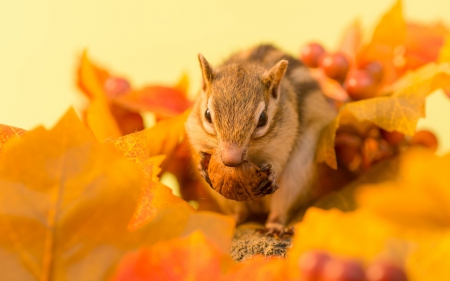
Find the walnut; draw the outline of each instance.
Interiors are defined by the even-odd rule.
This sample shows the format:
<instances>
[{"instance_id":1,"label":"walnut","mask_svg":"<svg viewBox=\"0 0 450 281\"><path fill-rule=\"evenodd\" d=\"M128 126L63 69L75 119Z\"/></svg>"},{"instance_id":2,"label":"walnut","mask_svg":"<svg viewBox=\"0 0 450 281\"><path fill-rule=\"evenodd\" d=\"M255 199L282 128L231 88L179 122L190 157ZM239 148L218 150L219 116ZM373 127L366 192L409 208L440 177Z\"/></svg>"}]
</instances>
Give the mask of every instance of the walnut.
<instances>
[{"instance_id":1,"label":"walnut","mask_svg":"<svg viewBox=\"0 0 450 281\"><path fill-rule=\"evenodd\" d=\"M199 167L200 172L213 189L218 192L226 198L238 201L247 201L256 199L272 193L278 189L278 185L276 182L276 175L269 164L261 168L249 161L245 161L236 167L228 167L223 164L218 154L214 153L213 155L203 154Z\"/></svg>"}]
</instances>

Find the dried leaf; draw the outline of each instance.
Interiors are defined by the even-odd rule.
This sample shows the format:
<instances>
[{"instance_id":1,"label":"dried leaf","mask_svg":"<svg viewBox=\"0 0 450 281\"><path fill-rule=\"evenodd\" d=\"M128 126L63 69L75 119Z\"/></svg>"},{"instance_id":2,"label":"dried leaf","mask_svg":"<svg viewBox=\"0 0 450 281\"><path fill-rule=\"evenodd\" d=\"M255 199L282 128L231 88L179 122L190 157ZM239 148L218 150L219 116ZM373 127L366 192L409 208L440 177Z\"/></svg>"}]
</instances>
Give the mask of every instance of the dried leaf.
<instances>
[{"instance_id":1,"label":"dried leaf","mask_svg":"<svg viewBox=\"0 0 450 281\"><path fill-rule=\"evenodd\" d=\"M354 212L344 213L335 209L326 211L312 207L308 209L302 222L296 225L295 235L293 241L293 246L288 254L289 260L294 268L300 257L305 251L314 250L321 250L345 257L352 258L357 258L367 262L387 251L386 247L395 246L393 245L386 245L386 240L393 237L387 224L369 212L362 210L358 210ZM365 241L364 247L354 241Z\"/></svg>"},{"instance_id":2,"label":"dried leaf","mask_svg":"<svg viewBox=\"0 0 450 281\"><path fill-rule=\"evenodd\" d=\"M254 256L254 257L239 264L238 264L231 269L229 273L223 276L222 280L246 280L251 281L282 280L296 280L294 279L290 279L294 274L292 269L288 268L288 264L284 258L259 256Z\"/></svg>"},{"instance_id":3,"label":"dried leaf","mask_svg":"<svg viewBox=\"0 0 450 281\"><path fill-rule=\"evenodd\" d=\"M98 98L106 98L103 86L107 80L110 76L107 71L93 64L89 59L87 54L87 50L84 50L81 59L77 74L77 84L82 91L87 97L91 99Z\"/></svg>"},{"instance_id":4,"label":"dried leaf","mask_svg":"<svg viewBox=\"0 0 450 281\"><path fill-rule=\"evenodd\" d=\"M409 135L413 135L419 119L425 117L425 99L427 95L440 88L450 88L450 65L446 64L429 64L425 66L407 74L391 86L388 90L394 92L390 95L377 97L360 101L347 103L341 110L335 120L326 127L322 133L318 146L317 153L317 161L326 163L333 168L337 167L336 159L334 149L334 141L337 128L344 123L356 124L363 121L368 121L388 131L397 131ZM358 122L350 120L356 118Z\"/></svg>"},{"instance_id":5,"label":"dried leaf","mask_svg":"<svg viewBox=\"0 0 450 281\"><path fill-rule=\"evenodd\" d=\"M445 42L440 51L438 62L444 63L445 62L450 63L450 34L445 40Z\"/></svg>"},{"instance_id":6,"label":"dried leaf","mask_svg":"<svg viewBox=\"0 0 450 281\"><path fill-rule=\"evenodd\" d=\"M110 108L103 85L108 76L108 73L92 64L88 58L86 50L82 56L78 74L79 74L78 83L87 95L91 98L89 106L86 111L85 116L88 126L92 131L98 140L103 141L110 137L118 137L122 135L120 130L110 110Z\"/></svg>"},{"instance_id":7,"label":"dried leaf","mask_svg":"<svg viewBox=\"0 0 450 281\"><path fill-rule=\"evenodd\" d=\"M124 252L134 248L142 236L138 233L132 235L126 230L126 226L135 208L140 191L141 179L135 166L112 147L99 144L87 129L82 126L74 111L70 110L52 130L48 131L41 127L28 132L19 139L12 139L3 151L3 156L0 160L0 184L2 191L0 195L1 246L0 257L1 263L9 267L1 275L6 280L103 280Z\"/></svg>"},{"instance_id":8,"label":"dried leaf","mask_svg":"<svg viewBox=\"0 0 450 281\"><path fill-rule=\"evenodd\" d=\"M412 280L423 280L446 281L450 275L450 268L448 265L448 261L450 258L450 235L447 234L444 238L437 241L429 241L428 245L423 245L408 258L406 265L407 271Z\"/></svg>"},{"instance_id":9,"label":"dried leaf","mask_svg":"<svg viewBox=\"0 0 450 281\"><path fill-rule=\"evenodd\" d=\"M450 227L450 223L448 219L450 216L450 179L447 174L450 163L450 154L440 157L433 155L429 150L410 150L402 159L399 180L394 182L388 182L377 185L367 186L359 191L357 198L360 205L373 211L387 220L392 221L399 225L413 229L427 229L435 231L447 231Z\"/></svg>"},{"instance_id":10,"label":"dried leaf","mask_svg":"<svg viewBox=\"0 0 450 281\"><path fill-rule=\"evenodd\" d=\"M448 29L442 23L430 24L427 25L409 22L407 25L407 32L404 57L405 63L401 72L404 72L408 70L413 70L428 63L438 61L438 58L446 37L450 34Z\"/></svg>"},{"instance_id":11,"label":"dried leaf","mask_svg":"<svg viewBox=\"0 0 450 281\"><path fill-rule=\"evenodd\" d=\"M183 73L182 74L174 88L183 93L184 93L186 98L187 98L187 94L189 90L189 80L187 72Z\"/></svg>"},{"instance_id":12,"label":"dried leaf","mask_svg":"<svg viewBox=\"0 0 450 281\"><path fill-rule=\"evenodd\" d=\"M406 25L402 13L402 0L397 0L393 7L384 15L374 30L371 41L360 50L357 56L358 65L362 66L372 61L377 61L382 64L384 73L383 77L385 83L392 83L398 76L397 72L398 68L403 67L405 62L403 57L406 39Z\"/></svg>"},{"instance_id":13,"label":"dried leaf","mask_svg":"<svg viewBox=\"0 0 450 281\"><path fill-rule=\"evenodd\" d=\"M350 25L344 32L339 44L338 49L340 52L344 53L353 66L355 63L357 51L361 48L363 34L360 21L355 19Z\"/></svg>"},{"instance_id":14,"label":"dried leaf","mask_svg":"<svg viewBox=\"0 0 450 281\"><path fill-rule=\"evenodd\" d=\"M9 139L14 137L18 137L26 133L26 131L22 129L11 126L4 125L0 124L0 158L2 149L5 144Z\"/></svg>"},{"instance_id":15,"label":"dried leaf","mask_svg":"<svg viewBox=\"0 0 450 281\"><path fill-rule=\"evenodd\" d=\"M220 252L218 248L205 237L201 232L197 231L185 238L178 238L167 241L162 241L149 248L140 250L134 253L127 255L122 261L113 280L119 281L123 280L211 280L218 279L232 265L232 261L230 257Z\"/></svg>"},{"instance_id":16,"label":"dried leaf","mask_svg":"<svg viewBox=\"0 0 450 281\"><path fill-rule=\"evenodd\" d=\"M177 88L162 86L149 86L139 90L131 91L124 95L117 97L114 101L124 107L136 112L143 111L149 111L155 113L158 119L162 119L175 116L190 108L192 104L186 97L186 93Z\"/></svg>"},{"instance_id":17,"label":"dried leaf","mask_svg":"<svg viewBox=\"0 0 450 281\"><path fill-rule=\"evenodd\" d=\"M163 209L177 204L184 205L188 209L192 208L183 200L173 194L169 188L158 182L157 176L161 170L159 166L167 156L164 155L171 155L175 150L184 133L184 123L189 113L187 112L176 117L158 122L154 127L132 134L127 135L116 139L109 139L108 142L112 142L127 157L135 162L140 168L144 178L142 186L143 193L135 213L130 223L129 228L133 231L155 218L157 212Z\"/></svg>"}]
</instances>

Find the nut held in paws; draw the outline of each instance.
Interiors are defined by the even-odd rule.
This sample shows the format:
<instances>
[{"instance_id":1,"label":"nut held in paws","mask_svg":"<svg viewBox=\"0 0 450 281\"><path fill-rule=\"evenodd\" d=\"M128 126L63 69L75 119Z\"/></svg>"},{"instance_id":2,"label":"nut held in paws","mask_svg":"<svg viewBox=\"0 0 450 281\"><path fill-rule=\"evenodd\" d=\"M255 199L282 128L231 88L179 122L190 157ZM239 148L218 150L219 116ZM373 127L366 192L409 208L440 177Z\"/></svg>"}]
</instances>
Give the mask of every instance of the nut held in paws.
<instances>
[{"instance_id":1,"label":"nut held in paws","mask_svg":"<svg viewBox=\"0 0 450 281\"><path fill-rule=\"evenodd\" d=\"M261 168L249 161L245 161L237 167L229 167L224 165L216 153L211 156L207 170L210 182L214 190L218 192L226 198L238 201L247 201L256 199L272 193L278 189L278 185L276 182L276 173L272 170L271 165L267 165Z\"/></svg>"}]
</instances>

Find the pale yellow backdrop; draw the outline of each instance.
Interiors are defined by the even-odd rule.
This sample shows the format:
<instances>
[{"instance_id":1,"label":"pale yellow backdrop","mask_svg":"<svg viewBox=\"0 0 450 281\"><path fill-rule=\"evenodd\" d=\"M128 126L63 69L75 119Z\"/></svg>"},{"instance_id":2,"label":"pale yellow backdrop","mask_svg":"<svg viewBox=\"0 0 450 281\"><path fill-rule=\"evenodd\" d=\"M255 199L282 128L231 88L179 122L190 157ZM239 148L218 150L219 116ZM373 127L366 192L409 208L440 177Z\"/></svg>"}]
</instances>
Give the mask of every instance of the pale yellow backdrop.
<instances>
[{"instance_id":1,"label":"pale yellow backdrop","mask_svg":"<svg viewBox=\"0 0 450 281\"><path fill-rule=\"evenodd\" d=\"M137 87L150 83L174 83L185 70L191 79L191 94L196 92L199 82L197 55L200 51L213 64L218 63L231 52L261 42L271 42L294 54L298 54L299 49L303 44L312 40L320 41L330 49L336 47L341 31L353 20L358 17L369 31L380 16L393 4L393 0L283 0L259 1L230 0L146 1L130 0L126 1L68 0L0 0L0 123L30 129L40 124L51 126L71 105L80 106L80 97L75 86L75 68L81 52L85 47L95 61L131 79L132 84ZM429 99L427 120L421 121L420 126L431 126L439 135L442 144L440 152L450 150L450 101L438 92ZM449 24L450 0L403 0L406 18L426 22L441 20Z\"/></svg>"}]
</instances>

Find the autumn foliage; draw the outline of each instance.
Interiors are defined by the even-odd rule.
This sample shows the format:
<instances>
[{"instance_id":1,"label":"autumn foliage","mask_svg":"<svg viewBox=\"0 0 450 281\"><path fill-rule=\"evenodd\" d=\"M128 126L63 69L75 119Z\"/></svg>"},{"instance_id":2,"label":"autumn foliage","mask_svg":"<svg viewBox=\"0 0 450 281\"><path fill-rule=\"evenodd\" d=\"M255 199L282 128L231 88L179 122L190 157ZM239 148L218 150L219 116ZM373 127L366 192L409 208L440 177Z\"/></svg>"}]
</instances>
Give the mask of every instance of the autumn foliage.
<instances>
[{"instance_id":1,"label":"autumn foliage","mask_svg":"<svg viewBox=\"0 0 450 281\"><path fill-rule=\"evenodd\" d=\"M235 263L228 253L235 227L234 218L211 212L216 206L204 190L209 187L197 173L185 135L184 126L192 102L187 95L187 77L183 76L175 86L153 85L135 90L128 81L93 63L86 52L82 54L77 75L78 86L88 102L80 117L70 108L52 130L41 127L28 131L0 124L0 242L1 280L322 280L447 280L450 275L448 264L450 257L450 179L447 175L450 164L450 154L435 156L438 141L432 132L416 130L417 121L425 116L426 96L438 89L450 93L450 31L442 24L419 24L403 20L401 1L397 1L381 20L368 38L356 20L346 31L336 52L329 52L314 45L302 53L326 95L332 100L339 112L336 118L322 133L315 157L328 173L320 179L316 196L328 200L326 209L313 206L307 210L302 221L295 225L295 234L287 258L257 256L241 263ZM390 181L375 180L352 189L345 187L353 180L369 175L382 178L383 169L374 170L377 164L399 162L399 170ZM370 92L365 88L349 88L350 79L363 79L355 72L371 70ZM159 180L164 173L173 173L180 188L181 198ZM330 61L344 57L348 66L345 72L334 73L333 62L327 63L324 56ZM143 112L153 112L157 124L148 127L144 124ZM398 279L376 279L380 276L394 276Z\"/></svg>"}]
</instances>

